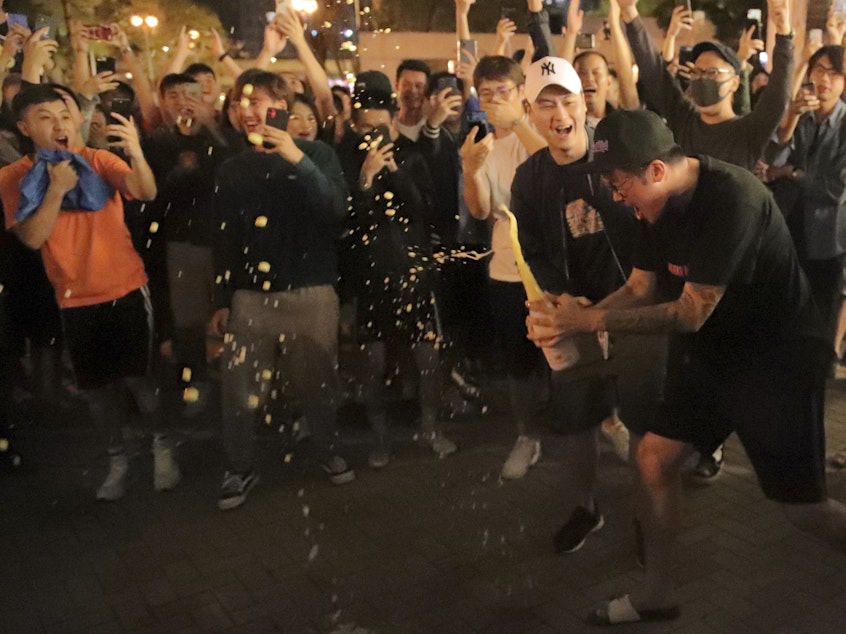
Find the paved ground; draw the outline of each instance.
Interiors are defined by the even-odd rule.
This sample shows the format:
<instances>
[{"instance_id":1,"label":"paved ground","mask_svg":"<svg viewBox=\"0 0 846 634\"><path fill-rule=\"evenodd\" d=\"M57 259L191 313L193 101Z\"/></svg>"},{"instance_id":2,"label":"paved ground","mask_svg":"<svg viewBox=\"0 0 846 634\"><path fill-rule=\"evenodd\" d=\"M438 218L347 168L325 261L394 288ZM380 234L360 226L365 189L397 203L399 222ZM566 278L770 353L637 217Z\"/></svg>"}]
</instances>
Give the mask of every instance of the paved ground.
<instances>
[{"instance_id":1,"label":"paved ground","mask_svg":"<svg viewBox=\"0 0 846 634\"><path fill-rule=\"evenodd\" d=\"M0 477L0 632L206 631L320 633L543 633L584 631L583 616L593 603L640 582L634 559L627 469L607 450L602 455L600 501L607 523L579 552L562 557L552 554L551 536L569 513L569 492L562 468L567 459L555 435L545 437L543 460L521 481L502 482L497 474L514 438L507 420L493 407L492 413L449 423L449 431L463 445L461 453L440 461L410 441L411 428L397 427L400 442L395 460L379 473L360 467L355 483L333 488L295 452L289 464L280 438L266 434L262 480L243 509L221 514L215 505L223 462L217 440L193 438L183 446L184 483L170 495L152 492L150 456L143 451L134 462L138 474L126 499L115 504L95 504L92 493L107 463L84 424L46 430L35 426L18 429L18 444L27 457L27 470ZM743 632L843 632L846 615L846 558L796 532L759 492L740 448L731 440L724 475L713 486L689 490L677 570L682 618L668 626L631 626L618 631ZM832 383L828 419L830 448L846 447L846 387ZM365 460L364 430L347 426L344 434L360 466ZM846 471L829 476L833 495L846 501ZM495 403L502 391L494 384L488 395Z\"/></svg>"}]
</instances>

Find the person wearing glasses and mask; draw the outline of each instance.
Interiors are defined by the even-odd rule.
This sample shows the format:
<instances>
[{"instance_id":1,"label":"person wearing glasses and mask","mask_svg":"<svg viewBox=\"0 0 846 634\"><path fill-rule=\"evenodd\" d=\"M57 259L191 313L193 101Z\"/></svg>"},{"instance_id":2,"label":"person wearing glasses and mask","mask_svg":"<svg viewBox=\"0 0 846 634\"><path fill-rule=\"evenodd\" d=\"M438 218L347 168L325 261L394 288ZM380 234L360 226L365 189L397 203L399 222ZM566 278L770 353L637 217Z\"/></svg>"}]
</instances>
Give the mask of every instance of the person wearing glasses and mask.
<instances>
[{"instance_id":1,"label":"person wearing glasses and mask","mask_svg":"<svg viewBox=\"0 0 846 634\"><path fill-rule=\"evenodd\" d=\"M733 96L741 81L742 62L731 48L719 42L701 42L693 48L693 66L690 73L690 101L686 98L678 82L667 69L660 52L654 45L638 12L636 0L610 0L619 3L627 37L640 73L641 96L647 105L666 120L680 146L687 154L701 153L752 170L780 121L790 97L794 63L794 46L789 19L789 12L785 0L768 0L768 13L776 31L772 71L769 82L749 114L738 118L733 109Z\"/></svg>"}]
</instances>

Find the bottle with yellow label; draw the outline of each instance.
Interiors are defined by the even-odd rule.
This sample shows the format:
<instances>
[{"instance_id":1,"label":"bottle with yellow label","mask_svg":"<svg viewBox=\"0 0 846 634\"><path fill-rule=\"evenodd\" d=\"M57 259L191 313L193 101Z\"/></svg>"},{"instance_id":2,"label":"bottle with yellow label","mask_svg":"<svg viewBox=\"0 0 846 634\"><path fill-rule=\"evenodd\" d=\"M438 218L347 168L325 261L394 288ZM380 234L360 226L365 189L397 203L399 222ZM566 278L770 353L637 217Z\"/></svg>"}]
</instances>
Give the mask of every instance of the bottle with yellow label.
<instances>
[{"instance_id":1,"label":"bottle with yellow label","mask_svg":"<svg viewBox=\"0 0 846 634\"><path fill-rule=\"evenodd\" d=\"M507 216L510 226L509 233L516 263L518 272L527 294L529 301L544 300L544 293L530 269L524 258L519 240L517 222L512 212L502 204L499 209ZM574 338L566 338L555 346L542 348L548 364L553 371L560 371L574 366L579 361L579 352ZM533 326L533 334L543 336L545 330L549 330L549 334L553 334L553 330L541 327Z\"/></svg>"}]
</instances>

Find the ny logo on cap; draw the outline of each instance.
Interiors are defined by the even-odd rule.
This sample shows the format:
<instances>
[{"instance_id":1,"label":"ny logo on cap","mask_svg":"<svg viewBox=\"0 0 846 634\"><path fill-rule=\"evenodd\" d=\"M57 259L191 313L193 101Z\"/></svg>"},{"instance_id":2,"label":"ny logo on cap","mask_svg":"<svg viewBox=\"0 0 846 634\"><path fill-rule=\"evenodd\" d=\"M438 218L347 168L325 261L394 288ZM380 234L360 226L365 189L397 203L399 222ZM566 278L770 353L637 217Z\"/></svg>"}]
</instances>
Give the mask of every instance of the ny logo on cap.
<instances>
[{"instance_id":1,"label":"ny logo on cap","mask_svg":"<svg viewBox=\"0 0 846 634\"><path fill-rule=\"evenodd\" d=\"M548 60L547 62L543 63L541 67L541 72L542 76L545 75L554 75L555 73L554 64Z\"/></svg>"}]
</instances>

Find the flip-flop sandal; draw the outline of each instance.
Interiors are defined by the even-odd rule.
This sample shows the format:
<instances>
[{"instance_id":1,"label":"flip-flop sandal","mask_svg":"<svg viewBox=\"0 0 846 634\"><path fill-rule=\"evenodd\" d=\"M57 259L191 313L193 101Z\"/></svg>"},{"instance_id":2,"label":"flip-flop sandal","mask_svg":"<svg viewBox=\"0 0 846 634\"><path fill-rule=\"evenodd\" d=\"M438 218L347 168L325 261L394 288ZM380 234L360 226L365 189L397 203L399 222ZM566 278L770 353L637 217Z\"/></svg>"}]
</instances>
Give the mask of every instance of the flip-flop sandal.
<instances>
[{"instance_id":1,"label":"flip-flop sandal","mask_svg":"<svg viewBox=\"0 0 846 634\"><path fill-rule=\"evenodd\" d=\"M641 622L657 622L673 620L680 616L679 606L672 606L667 608L644 610L639 611L634 608L627 593L608 601L595 608L588 616L586 620L588 624L604 626Z\"/></svg>"}]
</instances>

